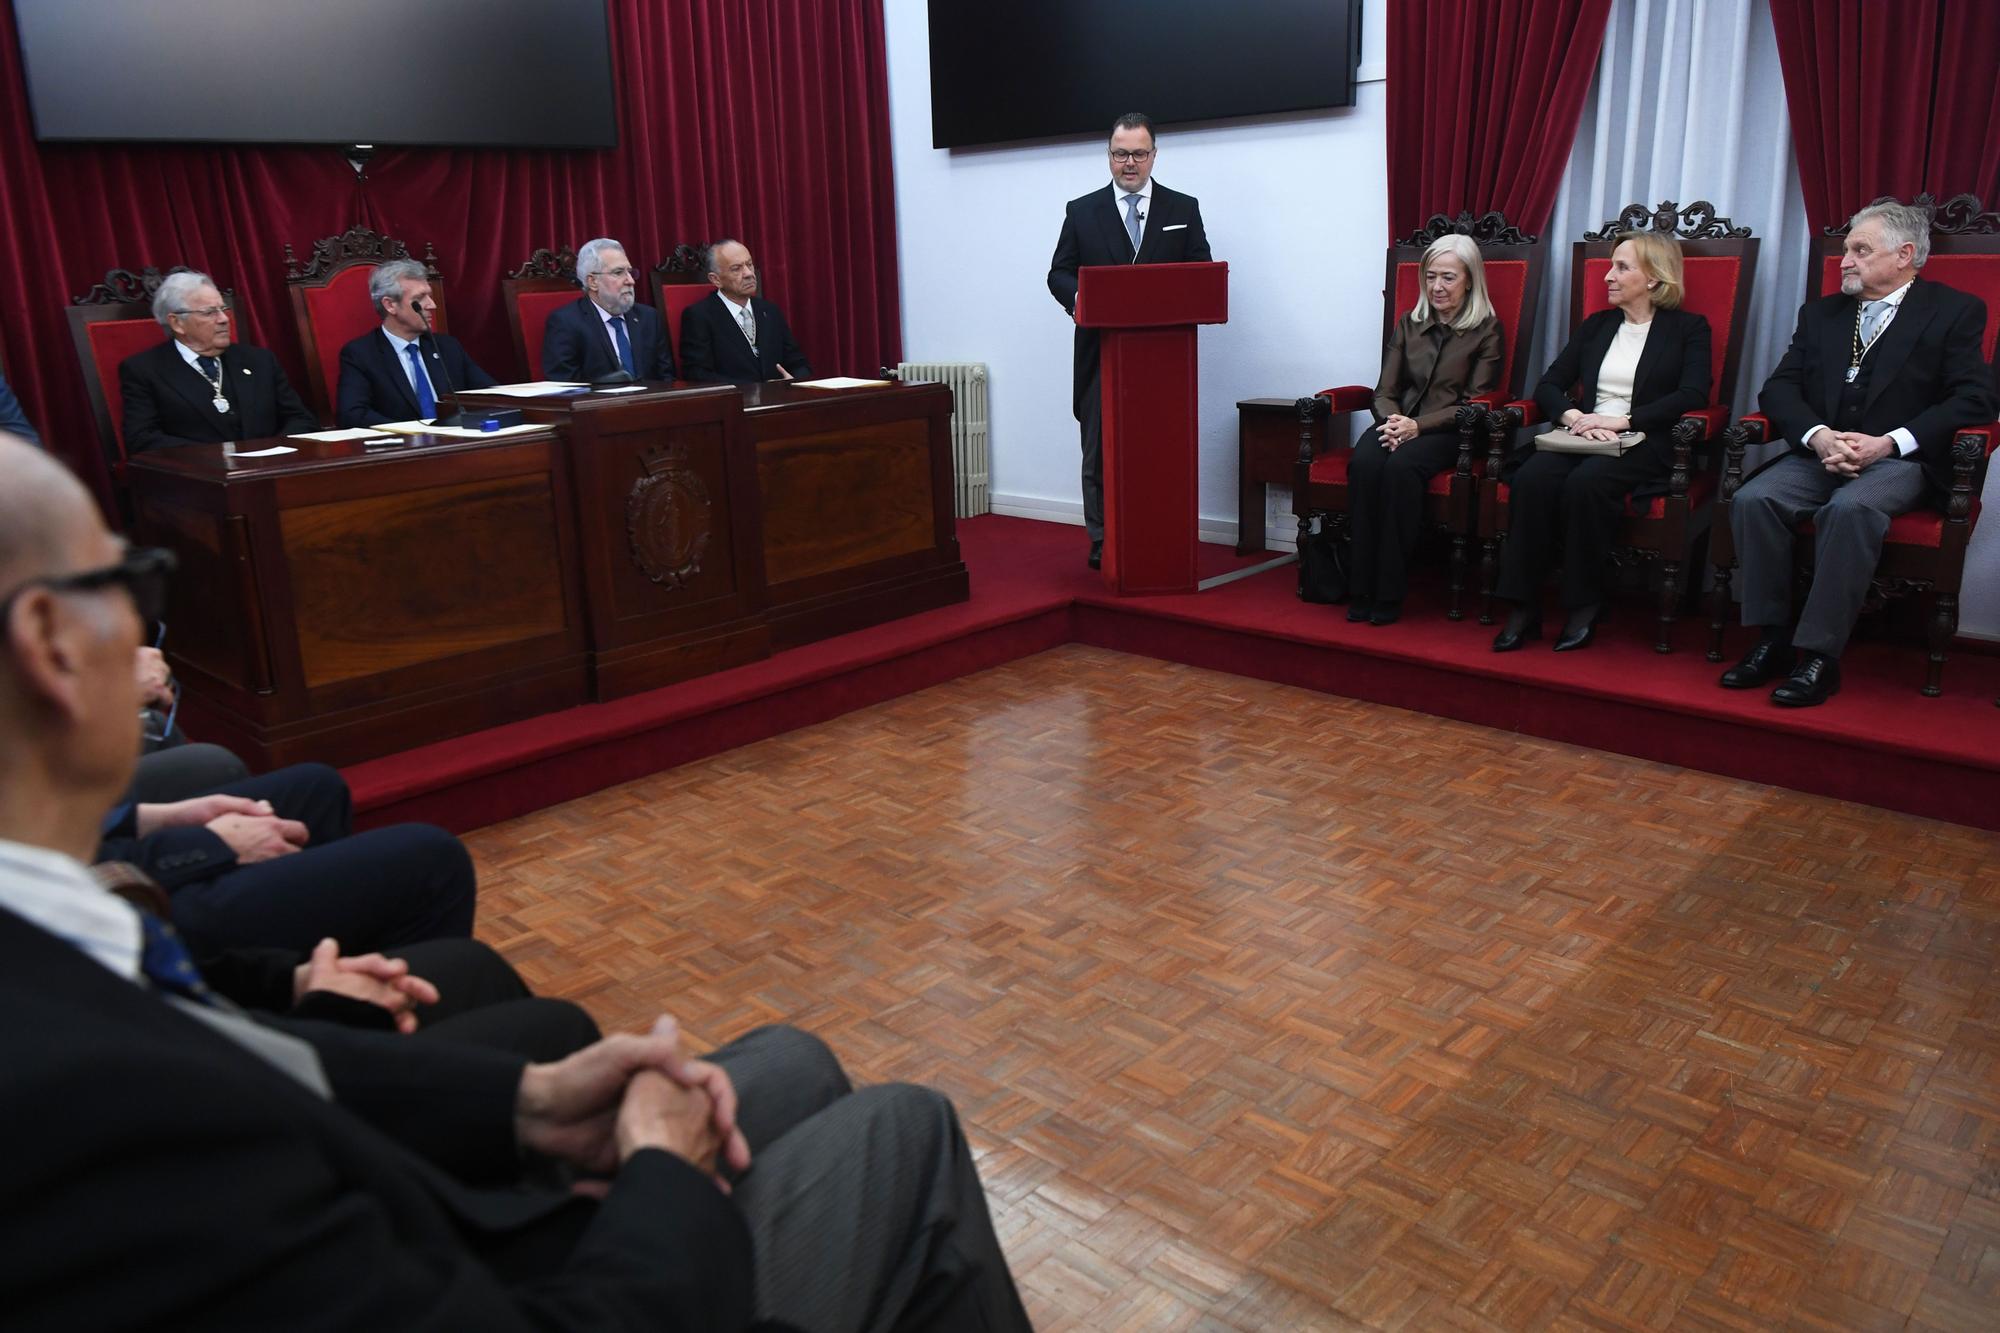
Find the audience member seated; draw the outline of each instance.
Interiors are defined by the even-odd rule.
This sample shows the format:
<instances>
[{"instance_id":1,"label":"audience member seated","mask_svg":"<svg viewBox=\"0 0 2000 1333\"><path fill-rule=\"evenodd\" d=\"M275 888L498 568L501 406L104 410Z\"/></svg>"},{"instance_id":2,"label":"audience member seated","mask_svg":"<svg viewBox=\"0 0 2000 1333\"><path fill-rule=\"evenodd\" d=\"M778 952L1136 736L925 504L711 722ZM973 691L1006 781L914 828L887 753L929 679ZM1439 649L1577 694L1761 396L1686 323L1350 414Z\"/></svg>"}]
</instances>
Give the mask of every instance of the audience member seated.
<instances>
[{"instance_id":1,"label":"audience member seated","mask_svg":"<svg viewBox=\"0 0 2000 1333\"><path fill-rule=\"evenodd\" d=\"M1451 233L1430 244L1422 259L1420 295L1414 308L1395 322L1385 354L1372 405L1377 422L1358 439L1348 466L1351 544L1348 621L1387 625L1399 619L1407 584L1407 563L1422 529L1425 486L1436 473L1454 464L1458 452L1457 408L1469 399L1497 389L1504 361L1503 334L1487 293L1483 263L1477 246L1466 236Z\"/></svg>"},{"instance_id":2,"label":"audience member seated","mask_svg":"<svg viewBox=\"0 0 2000 1333\"><path fill-rule=\"evenodd\" d=\"M40 444L40 437L28 420L20 402L5 380L4 376L0 376L0 434L10 434L32 444Z\"/></svg>"},{"instance_id":3,"label":"audience member seated","mask_svg":"<svg viewBox=\"0 0 2000 1333\"><path fill-rule=\"evenodd\" d=\"M471 935L477 882L469 856L456 838L441 829L416 823L354 833L349 789L336 771L323 765L302 764L228 784L223 790L167 804L126 803L104 816L97 859L134 863L170 893L173 921L198 952L257 945L308 950L329 935L360 951L386 950L430 939Z\"/></svg>"},{"instance_id":4,"label":"audience member seated","mask_svg":"<svg viewBox=\"0 0 2000 1333\"><path fill-rule=\"evenodd\" d=\"M681 315L680 344L684 379L696 382L729 382L745 385L773 379L810 378L812 370L779 309L758 295L759 283L753 258L745 246L735 240L721 240L705 251L706 272L717 289L715 297L694 302Z\"/></svg>"},{"instance_id":5,"label":"audience member seated","mask_svg":"<svg viewBox=\"0 0 2000 1333\"><path fill-rule=\"evenodd\" d=\"M162 344L127 358L118 368L124 407L124 444L128 455L175 445L249 440L316 430L319 424L294 391L269 350L233 343L232 314L212 280L205 274L185 271L169 274L158 287L152 306L154 316L170 335Z\"/></svg>"},{"instance_id":6,"label":"audience member seated","mask_svg":"<svg viewBox=\"0 0 2000 1333\"><path fill-rule=\"evenodd\" d=\"M1742 623L1761 631L1755 646L1719 679L1724 688L1751 689L1785 676L1770 694L1774 703L1796 707L1822 704L1840 688L1839 660L1865 601L1891 519L1927 503L1938 503L1951 486L1951 446L1956 430L1995 419L1996 403L1991 370L1980 354L1987 312L1981 300L1943 284L1918 280L1930 250L1930 218L1919 208L1881 202L1853 216L1841 261L1841 291L1803 304L1788 351L1762 389L1759 406L1790 450L1741 486L1730 505L1731 534L1742 573ZM1815 573L1795 626L1792 617L1793 543L1798 523L1814 523Z\"/></svg>"},{"instance_id":7,"label":"audience member seated","mask_svg":"<svg viewBox=\"0 0 2000 1333\"><path fill-rule=\"evenodd\" d=\"M1630 431L1645 437L1617 456L1559 452L1518 446L1507 467L1510 519L1497 592L1516 604L1493 643L1494 652L1513 651L1541 634L1542 583L1560 549L1563 568L1561 597L1567 618L1554 650L1578 650L1590 644L1606 593L1605 566L1615 542L1626 497L1664 493L1672 467L1672 427L1683 413L1706 406L1711 382L1710 329L1704 316L1679 310L1684 290L1682 251L1674 238L1652 233L1625 233L1614 250L1606 280L1610 308L1584 320L1537 384L1534 398L1546 420L1585 440L1611 443Z\"/></svg>"},{"instance_id":8,"label":"audience member seated","mask_svg":"<svg viewBox=\"0 0 2000 1333\"><path fill-rule=\"evenodd\" d=\"M343 955L338 942L329 937L308 953L276 948L241 948L190 957L202 983L220 997L247 1009L374 1030L417 1033L506 1050L537 1060L557 1060L599 1040L601 1034L585 1010L566 1001L535 997L511 965L487 945L472 939L443 939L407 946L393 954ZM170 910L167 893L140 870L125 862L99 862L91 867L92 877L105 889L164 922Z\"/></svg>"},{"instance_id":9,"label":"audience member seated","mask_svg":"<svg viewBox=\"0 0 2000 1333\"><path fill-rule=\"evenodd\" d=\"M340 353L337 404L337 425L348 428L438 417L438 400L456 391L491 387L496 381L469 358L456 338L432 331L436 306L423 264L405 258L377 266L370 277L369 294L382 321L379 329L345 343Z\"/></svg>"},{"instance_id":10,"label":"audience member seated","mask_svg":"<svg viewBox=\"0 0 2000 1333\"><path fill-rule=\"evenodd\" d=\"M164 804L218 789L251 776L247 767L234 753L219 745L191 741L178 724L177 691L165 655L154 647L141 645L136 666L141 703L141 754L125 802Z\"/></svg>"},{"instance_id":11,"label":"audience member seated","mask_svg":"<svg viewBox=\"0 0 2000 1333\"><path fill-rule=\"evenodd\" d=\"M24 442L0 439L0 672L0 1011L0 1119L27 1134L0 1174L0 1208L15 1226L0 1296L10 1322L29 1328L202 1327L740 1329L761 1315L811 1329L1027 1329L950 1102L914 1086L851 1089L830 1051L798 1031L764 1028L701 1060L688 1056L670 1019L546 1063L472 1046L274 1017L261 1023L191 986L192 961L160 922L99 888L84 868L102 808L127 784L138 740L131 671L141 623L131 568L76 481ZM525 1185L492 1190L468 1182L520 1178L527 1152L606 1179L601 1198Z\"/></svg>"},{"instance_id":12,"label":"audience member seated","mask_svg":"<svg viewBox=\"0 0 2000 1333\"><path fill-rule=\"evenodd\" d=\"M620 242L602 237L588 242L578 250L577 277L586 295L552 312L546 322L542 347L542 374L548 380L591 383L615 381L627 377L638 380L671 381L676 374L662 316L651 307L636 304L637 276Z\"/></svg>"}]
</instances>

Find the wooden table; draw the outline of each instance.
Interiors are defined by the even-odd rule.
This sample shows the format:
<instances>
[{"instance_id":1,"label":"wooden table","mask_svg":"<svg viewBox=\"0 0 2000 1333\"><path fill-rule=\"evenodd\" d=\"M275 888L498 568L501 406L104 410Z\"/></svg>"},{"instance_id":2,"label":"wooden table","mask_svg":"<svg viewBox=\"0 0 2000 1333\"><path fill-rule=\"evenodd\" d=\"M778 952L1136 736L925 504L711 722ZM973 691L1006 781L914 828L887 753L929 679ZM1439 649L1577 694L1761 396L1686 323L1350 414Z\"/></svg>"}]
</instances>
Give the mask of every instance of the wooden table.
<instances>
[{"instance_id":1,"label":"wooden table","mask_svg":"<svg viewBox=\"0 0 2000 1333\"><path fill-rule=\"evenodd\" d=\"M934 384L819 392L776 384L760 387L648 385L634 392L522 400L468 393L465 405L520 407L539 428L522 434L467 440L432 437L391 449L291 440L296 452L262 458L242 456L275 441L156 450L132 459L131 479L140 538L179 552L166 648L186 691L182 713L190 734L230 746L258 769L311 759L340 765L593 700L609 699L711 672L827 636L967 598L969 585L953 531L949 389Z\"/></svg>"}]
</instances>

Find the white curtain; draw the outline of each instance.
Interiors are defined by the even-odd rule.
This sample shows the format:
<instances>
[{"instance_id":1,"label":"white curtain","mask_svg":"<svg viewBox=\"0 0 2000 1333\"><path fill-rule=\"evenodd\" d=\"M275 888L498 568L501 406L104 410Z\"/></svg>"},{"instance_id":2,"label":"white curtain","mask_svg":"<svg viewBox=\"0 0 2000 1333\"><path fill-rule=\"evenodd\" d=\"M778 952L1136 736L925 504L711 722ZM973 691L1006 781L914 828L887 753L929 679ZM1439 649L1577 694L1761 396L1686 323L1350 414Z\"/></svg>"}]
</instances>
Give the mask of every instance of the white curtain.
<instances>
[{"instance_id":1,"label":"white curtain","mask_svg":"<svg viewBox=\"0 0 2000 1333\"><path fill-rule=\"evenodd\" d=\"M1626 204L1711 202L1720 213L1762 240L1736 383L1720 386L1719 399L1738 413L1754 410L1757 391L1783 354L1804 294L1810 233L1805 216L1768 0L1614 0L1596 77L1544 242L1549 245L1548 278L1539 308L1533 365L1547 366L1570 333L1571 243L1615 217Z\"/></svg>"}]
</instances>

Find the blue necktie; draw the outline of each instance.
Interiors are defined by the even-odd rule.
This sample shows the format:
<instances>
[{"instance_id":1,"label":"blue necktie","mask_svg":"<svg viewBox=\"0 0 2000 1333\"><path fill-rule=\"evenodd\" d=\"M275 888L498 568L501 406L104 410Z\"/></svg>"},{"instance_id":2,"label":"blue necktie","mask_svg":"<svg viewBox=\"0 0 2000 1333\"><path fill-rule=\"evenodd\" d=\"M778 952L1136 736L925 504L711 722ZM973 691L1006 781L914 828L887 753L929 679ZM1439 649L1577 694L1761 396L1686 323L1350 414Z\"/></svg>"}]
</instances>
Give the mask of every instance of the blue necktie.
<instances>
[{"instance_id":1,"label":"blue necktie","mask_svg":"<svg viewBox=\"0 0 2000 1333\"><path fill-rule=\"evenodd\" d=\"M141 972L157 989L211 1005L215 1003L215 998L195 967L187 948L171 925L151 913L141 910L138 914L142 928Z\"/></svg>"},{"instance_id":2,"label":"blue necktie","mask_svg":"<svg viewBox=\"0 0 2000 1333\"><path fill-rule=\"evenodd\" d=\"M220 371L219 362L215 357L203 355L196 358L197 364L203 375L213 383L219 375Z\"/></svg>"},{"instance_id":3,"label":"blue necktie","mask_svg":"<svg viewBox=\"0 0 2000 1333\"><path fill-rule=\"evenodd\" d=\"M636 372L633 354L624 318L620 316L611 320L620 360L625 371L636 376Z\"/></svg>"},{"instance_id":4,"label":"blue necktie","mask_svg":"<svg viewBox=\"0 0 2000 1333\"><path fill-rule=\"evenodd\" d=\"M1864 346L1872 344L1890 307L1885 299L1863 303L1860 335Z\"/></svg>"},{"instance_id":5,"label":"blue necktie","mask_svg":"<svg viewBox=\"0 0 2000 1333\"><path fill-rule=\"evenodd\" d=\"M417 400L420 418L433 419L437 414L437 401L421 359L418 344L413 342L405 345L405 353L409 360L411 377Z\"/></svg>"},{"instance_id":6,"label":"blue necktie","mask_svg":"<svg viewBox=\"0 0 2000 1333\"><path fill-rule=\"evenodd\" d=\"M1125 203L1127 207L1126 226L1135 257L1141 245L1142 235L1137 209L1141 196L1135 193L1125 195Z\"/></svg>"}]
</instances>

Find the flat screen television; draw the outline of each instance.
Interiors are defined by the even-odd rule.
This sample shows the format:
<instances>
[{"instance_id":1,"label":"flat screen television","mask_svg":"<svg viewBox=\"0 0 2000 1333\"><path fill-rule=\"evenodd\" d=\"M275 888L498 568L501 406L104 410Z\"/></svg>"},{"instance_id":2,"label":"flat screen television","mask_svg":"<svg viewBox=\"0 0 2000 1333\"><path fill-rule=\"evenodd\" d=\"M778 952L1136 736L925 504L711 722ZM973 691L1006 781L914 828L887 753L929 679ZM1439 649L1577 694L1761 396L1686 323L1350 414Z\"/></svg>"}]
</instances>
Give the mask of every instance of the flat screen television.
<instances>
[{"instance_id":1,"label":"flat screen television","mask_svg":"<svg viewBox=\"0 0 2000 1333\"><path fill-rule=\"evenodd\" d=\"M13 0L35 133L41 142L110 141L609 149L618 141L607 0Z\"/></svg>"},{"instance_id":2,"label":"flat screen television","mask_svg":"<svg viewBox=\"0 0 2000 1333\"><path fill-rule=\"evenodd\" d=\"M1011 0L1006 3L928 0L933 146L956 147L1108 131L1114 118L1137 110L1164 124L1353 106L1361 40L1361 0Z\"/></svg>"}]
</instances>

